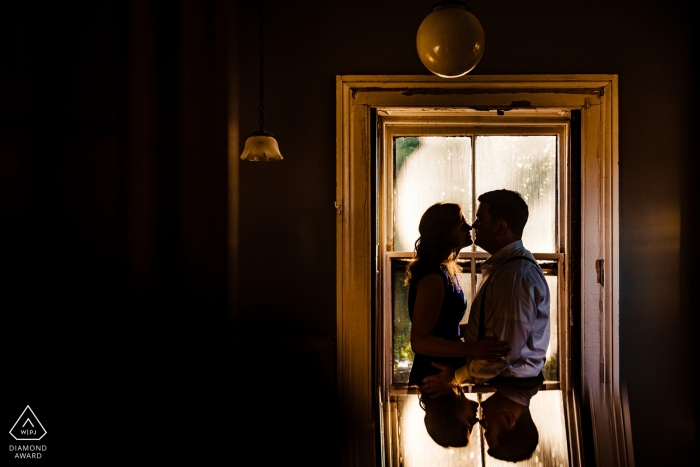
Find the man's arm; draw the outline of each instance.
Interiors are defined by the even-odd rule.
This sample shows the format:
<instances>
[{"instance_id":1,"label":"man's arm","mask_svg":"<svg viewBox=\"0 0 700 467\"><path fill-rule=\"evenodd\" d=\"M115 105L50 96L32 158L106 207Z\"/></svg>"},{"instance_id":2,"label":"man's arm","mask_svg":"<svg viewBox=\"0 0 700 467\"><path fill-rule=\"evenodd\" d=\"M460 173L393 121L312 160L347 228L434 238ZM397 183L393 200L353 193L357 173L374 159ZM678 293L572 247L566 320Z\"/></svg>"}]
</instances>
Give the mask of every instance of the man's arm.
<instances>
[{"instance_id":1,"label":"man's arm","mask_svg":"<svg viewBox=\"0 0 700 467\"><path fill-rule=\"evenodd\" d=\"M529 280L524 274L512 271L499 271L487 288L487 312L485 318L486 336L496 336L510 344L507 354L495 361L473 359L452 374L445 372L425 378L423 391L429 394L437 394L448 390L451 385L467 383L471 384L484 383L494 378L519 358L531 332L537 312L536 298L542 295L536 291L536 282Z\"/></svg>"},{"instance_id":2,"label":"man's arm","mask_svg":"<svg viewBox=\"0 0 700 467\"><path fill-rule=\"evenodd\" d=\"M455 384L474 384L486 382L494 378L519 359L532 331L537 312L538 301L549 298L547 291L537 289L548 287L540 278L531 276L515 271L495 271L492 281L487 288L485 325L486 336L495 336L510 343L508 353L495 361L476 359L468 360L466 365L453 372L444 370L437 375L430 376L424 379L423 392L433 395L445 393Z\"/></svg>"},{"instance_id":3,"label":"man's arm","mask_svg":"<svg viewBox=\"0 0 700 467\"><path fill-rule=\"evenodd\" d=\"M510 349L504 356L494 361L475 359L468 361L467 365L457 370L455 376L458 382L475 384L485 382L497 376L519 358L531 333L537 312L536 297L540 295L535 290L536 285L524 274L513 271L501 271L495 273L493 280L487 291L487 297L485 322L486 336L496 336L510 344Z\"/></svg>"},{"instance_id":4,"label":"man's arm","mask_svg":"<svg viewBox=\"0 0 700 467\"><path fill-rule=\"evenodd\" d=\"M429 274L420 280L417 286L417 294L413 312L411 332L411 346L414 353L439 357L472 357L483 358L494 361L506 353L508 344L497 339L485 339L478 343L447 340L433 335L437 323L439 318L445 293L443 278L437 274Z\"/></svg>"},{"instance_id":5,"label":"man's arm","mask_svg":"<svg viewBox=\"0 0 700 467\"><path fill-rule=\"evenodd\" d=\"M495 361L476 359L469 360L466 365L456 371L455 376L458 382L475 384L482 383L494 378L518 359L532 331L532 327L537 313L535 284L523 274L511 271L500 271L494 278L487 291L487 312L485 318L486 336L496 336L510 344L510 350L502 357Z\"/></svg>"}]
</instances>

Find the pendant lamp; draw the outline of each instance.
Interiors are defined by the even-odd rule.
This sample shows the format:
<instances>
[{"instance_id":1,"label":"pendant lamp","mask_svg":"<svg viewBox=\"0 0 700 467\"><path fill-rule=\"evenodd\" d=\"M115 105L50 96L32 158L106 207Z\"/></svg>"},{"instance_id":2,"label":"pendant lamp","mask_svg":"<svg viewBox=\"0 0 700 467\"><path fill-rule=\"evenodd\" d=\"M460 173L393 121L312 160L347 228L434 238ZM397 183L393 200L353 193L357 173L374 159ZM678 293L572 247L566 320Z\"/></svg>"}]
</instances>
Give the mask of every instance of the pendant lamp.
<instances>
[{"instance_id":1,"label":"pendant lamp","mask_svg":"<svg viewBox=\"0 0 700 467\"><path fill-rule=\"evenodd\" d=\"M454 78L462 76L471 71L479 62L484 52L485 38L483 29L479 21L468 9L467 5L460 1L446 0L434 5L431 13L424 19L419 27L416 38L417 51L420 59L426 68L436 75L445 78Z\"/></svg>"},{"instance_id":2,"label":"pendant lamp","mask_svg":"<svg viewBox=\"0 0 700 467\"><path fill-rule=\"evenodd\" d=\"M263 29L264 21L264 1L260 0L259 24L260 46L259 98L259 109L260 113L259 122L259 130L252 133L247 138L244 149L240 157L242 160L251 161L278 161L283 159L277 142L272 134L264 131L264 73L263 69L264 57L263 49L264 43Z\"/></svg>"}]
</instances>

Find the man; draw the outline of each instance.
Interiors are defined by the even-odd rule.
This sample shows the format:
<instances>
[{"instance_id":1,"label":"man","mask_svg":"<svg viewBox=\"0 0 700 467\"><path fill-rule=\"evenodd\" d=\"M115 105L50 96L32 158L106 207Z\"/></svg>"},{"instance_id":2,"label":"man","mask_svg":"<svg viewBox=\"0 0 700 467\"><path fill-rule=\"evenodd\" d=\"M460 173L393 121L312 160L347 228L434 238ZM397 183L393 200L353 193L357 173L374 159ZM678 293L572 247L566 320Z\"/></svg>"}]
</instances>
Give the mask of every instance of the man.
<instances>
[{"instance_id":1,"label":"man","mask_svg":"<svg viewBox=\"0 0 700 467\"><path fill-rule=\"evenodd\" d=\"M481 403L482 414L480 422L484 429L484 436L489 446L488 455L501 460L513 462L529 459L537 446L539 439L539 434L531 416L529 408L530 400L538 391L544 379L540 376L531 378L519 378L497 377L490 381L489 385L495 388L496 392Z\"/></svg>"},{"instance_id":2,"label":"man","mask_svg":"<svg viewBox=\"0 0 700 467\"><path fill-rule=\"evenodd\" d=\"M474 243L492 255L482 264L482 281L471 308L468 322L463 328L464 342L477 342L485 337L494 336L509 343L509 350L505 356L496 361L468 358L465 365L456 370L439 364L433 364L442 370L439 374L426 377L423 381L422 392L437 397L452 392L455 385L485 383L496 378L533 378L528 383L541 384L542 378L541 371L545 362L550 333L549 321L550 309L550 294L544 275L531 254L523 245L521 239L523 230L529 215L527 204L517 192L506 190L495 190L481 195L478 199L480 203L473 226L475 236ZM510 427L495 423L495 414L486 430L497 430L503 433L514 428L515 423ZM525 410L516 410L518 417L529 413L529 398ZM504 401L502 393L491 405Z\"/></svg>"}]
</instances>

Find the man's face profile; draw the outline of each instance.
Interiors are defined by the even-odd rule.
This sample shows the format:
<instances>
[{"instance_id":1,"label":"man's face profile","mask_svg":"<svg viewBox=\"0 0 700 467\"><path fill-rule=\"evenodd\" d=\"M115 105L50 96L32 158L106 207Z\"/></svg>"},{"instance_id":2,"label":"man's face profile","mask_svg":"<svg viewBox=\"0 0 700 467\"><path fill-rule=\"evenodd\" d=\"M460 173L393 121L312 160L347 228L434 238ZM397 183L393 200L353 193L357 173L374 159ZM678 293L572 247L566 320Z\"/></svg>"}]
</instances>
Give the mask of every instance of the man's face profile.
<instances>
[{"instance_id":1,"label":"man's face profile","mask_svg":"<svg viewBox=\"0 0 700 467\"><path fill-rule=\"evenodd\" d=\"M481 403L482 411L482 417L480 421L484 430L484 436L488 445L488 454L497 459L516 462L530 458L539 443L539 434L537 428L532 419L528 406L520 404L514 401L497 391L485 401Z\"/></svg>"},{"instance_id":2,"label":"man's face profile","mask_svg":"<svg viewBox=\"0 0 700 467\"><path fill-rule=\"evenodd\" d=\"M484 429L484 435L490 448L494 448L498 446L498 437L500 433L512 427L515 421L512 415L505 410L505 405L500 394L495 393L481 403L482 413L480 423Z\"/></svg>"},{"instance_id":3,"label":"man's face profile","mask_svg":"<svg viewBox=\"0 0 700 467\"><path fill-rule=\"evenodd\" d=\"M480 203L476 213L476 218L472 225L474 239L474 243L478 246L487 251L489 251L491 242L492 242L495 227L494 222L489 212L489 205L485 203Z\"/></svg>"},{"instance_id":4,"label":"man's face profile","mask_svg":"<svg viewBox=\"0 0 700 467\"><path fill-rule=\"evenodd\" d=\"M469 427L468 433L470 433L474 426L478 421L477 415L478 403L463 397L462 402L459 407L460 411L460 415Z\"/></svg>"}]
</instances>

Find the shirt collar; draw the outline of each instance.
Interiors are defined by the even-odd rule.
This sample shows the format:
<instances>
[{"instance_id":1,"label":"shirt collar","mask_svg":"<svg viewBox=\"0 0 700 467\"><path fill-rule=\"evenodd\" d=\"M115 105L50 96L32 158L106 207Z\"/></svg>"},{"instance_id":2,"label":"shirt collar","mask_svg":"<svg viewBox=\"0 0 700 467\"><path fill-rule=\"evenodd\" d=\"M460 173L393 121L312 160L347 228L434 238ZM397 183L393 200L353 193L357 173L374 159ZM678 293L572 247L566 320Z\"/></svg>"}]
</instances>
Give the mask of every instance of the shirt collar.
<instances>
[{"instance_id":1,"label":"shirt collar","mask_svg":"<svg viewBox=\"0 0 700 467\"><path fill-rule=\"evenodd\" d=\"M486 260L484 264L489 264L489 265L498 263L505 258L515 251L523 248L522 240L518 240L506 245L500 249Z\"/></svg>"}]
</instances>

